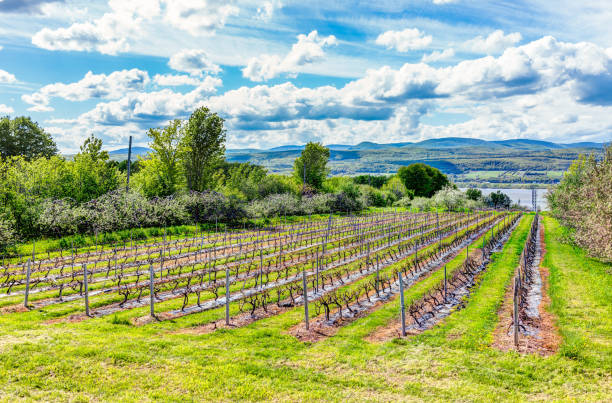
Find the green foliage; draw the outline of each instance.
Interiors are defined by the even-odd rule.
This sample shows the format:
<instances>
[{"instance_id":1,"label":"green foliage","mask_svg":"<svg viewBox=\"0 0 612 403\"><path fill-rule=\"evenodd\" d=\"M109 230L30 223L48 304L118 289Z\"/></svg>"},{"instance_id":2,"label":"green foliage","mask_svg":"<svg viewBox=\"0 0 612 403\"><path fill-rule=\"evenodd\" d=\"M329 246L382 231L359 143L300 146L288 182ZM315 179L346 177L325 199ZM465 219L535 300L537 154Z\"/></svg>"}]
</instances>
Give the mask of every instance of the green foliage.
<instances>
[{"instance_id":1,"label":"green foliage","mask_svg":"<svg viewBox=\"0 0 612 403\"><path fill-rule=\"evenodd\" d=\"M401 167L398 171L397 175L402 181L407 189L413 190L415 196L424 197L432 197L434 193L441 189L445 186L450 184L448 178L437 169L422 163L416 163L405 167Z\"/></svg>"},{"instance_id":2,"label":"green foliage","mask_svg":"<svg viewBox=\"0 0 612 403\"><path fill-rule=\"evenodd\" d=\"M63 229L69 232L76 229L74 221L78 221L79 216L74 216L71 221L62 215L67 214L63 207L85 202L101 196L118 188L124 182L124 177L115 166L108 161L108 154L100 150L101 143L91 136L83 145L82 152L76 155L72 162L58 156L44 157L28 160L22 157L12 157L0 161L0 200L4 217L11 223L18 236L26 238L40 234L38 227L41 213L48 210L51 215L42 219L49 221L61 218L63 223L74 222ZM58 227L58 235L63 232ZM57 208L48 208L52 204Z\"/></svg>"},{"instance_id":3,"label":"green foliage","mask_svg":"<svg viewBox=\"0 0 612 403\"><path fill-rule=\"evenodd\" d=\"M295 159L293 169L294 177L301 183L309 185L317 189L321 189L324 181L329 172L327 165L330 155L330 150L319 143L308 142L301 154L301 156Z\"/></svg>"},{"instance_id":4,"label":"green foliage","mask_svg":"<svg viewBox=\"0 0 612 403\"><path fill-rule=\"evenodd\" d=\"M392 177L388 178L387 182L380 188L384 191L391 192L394 194L396 199L398 200L404 197L408 197L410 198L414 197L414 190L408 190L402 181L397 175L393 175Z\"/></svg>"},{"instance_id":5,"label":"green foliage","mask_svg":"<svg viewBox=\"0 0 612 403\"><path fill-rule=\"evenodd\" d=\"M360 200L363 205L366 206L382 207L387 206L388 200L385 193L371 186L365 185L360 185L359 187L361 194Z\"/></svg>"},{"instance_id":6,"label":"green foliage","mask_svg":"<svg viewBox=\"0 0 612 403\"><path fill-rule=\"evenodd\" d=\"M256 199L260 196L259 188L267 173L266 169L260 166L249 163L230 163L224 162L216 174L217 189L225 195L248 201Z\"/></svg>"},{"instance_id":7,"label":"green foliage","mask_svg":"<svg viewBox=\"0 0 612 403\"><path fill-rule=\"evenodd\" d=\"M183 146L181 139L181 132L182 122L179 120L174 120L166 127L162 129L149 129L147 134L151 140L149 146L153 151L149 153L148 158L141 158L139 162L141 169L134 177L134 185L140 187L145 194L150 197L155 196L167 196L173 194L183 187L184 181L183 167L181 163L181 159L184 153Z\"/></svg>"},{"instance_id":8,"label":"green foliage","mask_svg":"<svg viewBox=\"0 0 612 403\"><path fill-rule=\"evenodd\" d=\"M260 199L272 194L290 194L297 195L300 191L300 186L292 176L268 174L258 183L258 192Z\"/></svg>"},{"instance_id":9,"label":"green foliage","mask_svg":"<svg viewBox=\"0 0 612 403\"><path fill-rule=\"evenodd\" d=\"M181 127L181 141L183 145L183 162L187 185L188 189L198 191L210 190L214 188L214 183L213 178L216 167L224 161L226 132L223 125L225 121L215 113L211 113L209 109L205 107L200 107L194 111L185 125Z\"/></svg>"},{"instance_id":10,"label":"green foliage","mask_svg":"<svg viewBox=\"0 0 612 403\"><path fill-rule=\"evenodd\" d=\"M468 199L476 201L482 199L482 192L480 189L472 188L468 188L465 193Z\"/></svg>"},{"instance_id":11,"label":"green foliage","mask_svg":"<svg viewBox=\"0 0 612 403\"><path fill-rule=\"evenodd\" d=\"M0 118L0 154L3 158L19 156L27 160L35 159L41 157L50 157L57 154L57 147L51 136L42 129L38 124L27 117L22 116L11 120L9 117Z\"/></svg>"},{"instance_id":12,"label":"green foliage","mask_svg":"<svg viewBox=\"0 0 612 403\"><path fill-rule=\"evenodd\" d=\"M432 202L435 207L443 208L444 210L451 211L458 211L465 207L467 200L466 195L462 192L456 189L451 186L446 186L435 194L432 199Z\"/></svg>"},{"instance_id":13,"label":"green foliage","mask_svg":"<svg viewBox=\"0 0 612 403\"><path fill-rule=\"evenodd\" d=\"M573 240L580 246L586 249L594 256L607 260L612 262L612 145L608 145L603 157L599 162L594 156L586 157L582 156L575 161L564 175L562 181L547 194L549 207L553 215L572 230Z\"/></svg>"},{"instance_id":14,"label":"green foliage","mask_svg":"<svg viewBox=\"0 0 612 403\"><path fill-rule=\"evenodd\" d=\"M123 177L116 166L109 162L109 157L108 152L101 150L102 146L102 140L95 138L93 135L86 139L84 143L81 147L81 152L74 157L73 168L73 188L70 194L63 194L62 197L70 197L77 202L84 202L100 196L118 188L123 182Z\"/></svg>"},{"instance_id":15,"label":"green foliage","mask_svg":"<svg viewBox=\"0 0 612 403\"><path fill-rule=\"evenodd\" d=\"M499 191L493 192L488 195L483 199L484 203L490 207L497 209L505 209L510 208L512 203L510 197L506 194L498 190Z\"/></svg>"},{"instance_id":16,"label":"green foliage","mask_svg":"<svg viewBox=\"0 0 612 403\"><path fill-rule=\"evenodd\" d=\"M356 184L367 185L371 186L375 188L380 189L387 183L390 177L386 175L359 175L354 177L353 176L353 180Z\"/></svg>"}]
</instances>

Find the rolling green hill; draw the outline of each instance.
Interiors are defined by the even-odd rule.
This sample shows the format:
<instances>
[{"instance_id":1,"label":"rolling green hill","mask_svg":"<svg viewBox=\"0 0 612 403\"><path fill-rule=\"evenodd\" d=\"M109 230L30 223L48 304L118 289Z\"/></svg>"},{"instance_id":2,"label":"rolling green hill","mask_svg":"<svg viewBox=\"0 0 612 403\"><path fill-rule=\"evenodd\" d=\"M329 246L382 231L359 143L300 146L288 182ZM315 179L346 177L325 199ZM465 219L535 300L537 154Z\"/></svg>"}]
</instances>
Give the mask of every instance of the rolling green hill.
<instances>
[{"instance_id":1,"label":"rolling green hill","mask_svg":"<svg viewBox=\"0 0 612 403\"><path fill-rule=\"evenodd\" d=\"M451 177L453 181L463 186L498 187L521 187L536 184L545 185L555 183L560 179L563 171L581 154L601 153L604 143L583 142L572 144L562 144L545 141L525 139L516 139L493 141L456 137L439 138L417 142L385 143L364 142L354 145L330 144L330 175L385 174L395 173L399 167L418 162L423 162L435 167ZM304 145L285 145L265 150L253 149L228 149L226 155L229 162L249 162L265 166L271 173L287 173L292 170L293 162L300 154ZM118 149L110 152L112 160L123 160L127 158L127 149ZM134 147L132 151L133 157L146 155L149 149L144 147Z\"/></svg>"}]
</instances>

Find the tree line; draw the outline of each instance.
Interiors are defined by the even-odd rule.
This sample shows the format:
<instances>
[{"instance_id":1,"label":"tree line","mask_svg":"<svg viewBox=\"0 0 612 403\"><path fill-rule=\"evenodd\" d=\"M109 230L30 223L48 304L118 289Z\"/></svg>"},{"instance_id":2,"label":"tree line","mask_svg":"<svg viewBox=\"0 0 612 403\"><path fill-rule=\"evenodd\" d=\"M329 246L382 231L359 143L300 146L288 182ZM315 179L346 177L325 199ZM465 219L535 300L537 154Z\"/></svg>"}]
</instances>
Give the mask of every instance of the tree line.
<instances>
[{"instance_id":1,"label":"tree line","mask_svg":"<svg viewBox=\"0 0 612 403\"><path fill-rule=\"evenodd\" d=\"M547 195L548 204L552 214L567 228L567 240L587 249L592 255L608 261L612 261L612 143L606 149L602 158L598 160L593 156L581 156L573 162L558 185L551 189Z\"/></svg>"},{"instance_id":2,"label":"tree line","mask_svg":"<svg viewBox=\"0 0 612 403\"><path fill-rule=\"evenodd\" d=\"M84 232L110 231L143 226L159 226L217 221L236 222L259 217L270 217L283 214L302 214L357 211L370 206L409 206L413 204L430 207L423 202L448 187L447 197L451 197L453 186L447 177L437 169L421 163L402 167L393 175L329 176L329 149L319 143L309 142L296 160L290 175L270 174L264 167L249 163L230 163L225 160L226 129L222 118L205 107L196 109L187 120L173 119L165 127L148 129L150 154L132 162L130 189L126 189L127 163L111 160L100 139L92 135L85 139L77 154L69 158L60 155L52 137L28 117L1 118L0 126L0 248L17 241L44 236L59 236ZM462 193L462 207L470 200ZM472 199L482 204L482 199Z\"/></svg>"}]
</instances>

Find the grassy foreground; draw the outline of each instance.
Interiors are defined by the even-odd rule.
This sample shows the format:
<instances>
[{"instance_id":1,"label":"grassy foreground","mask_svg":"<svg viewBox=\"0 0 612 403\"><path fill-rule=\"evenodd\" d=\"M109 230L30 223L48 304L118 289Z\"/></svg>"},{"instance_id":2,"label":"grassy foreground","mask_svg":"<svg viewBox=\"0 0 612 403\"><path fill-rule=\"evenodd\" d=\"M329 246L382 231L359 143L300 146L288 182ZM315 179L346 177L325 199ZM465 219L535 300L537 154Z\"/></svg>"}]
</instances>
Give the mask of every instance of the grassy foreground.
<instances>
[{"instance_id":1,"label":"grassy foreground","mask_svg":"<svg viewBox=\"0 0 612 403\"><path fill-rule=\"evenodd\" d=\"M559 354L546 358L499 352L488 347L497 321L496 312L517 263L532 217L524 217L502 252L496 255L466 308L452 315L441 325L419 337L376 344L363 340L366 336L399 315L397 299L370 315L343 328L333 337L315 344L301 343L285 332L300 321L303 313L300 309L257 322L245 328L200 334L183 330L220 316L220 311L213 311L137 328L126 324L130 313L77 323L48 323L54 315L52 309L0 316L0 400L118 401L255 400L382 400L449 400L472 401L562 400L605 401L612 395L612 266L589 259L582 251L560 243L561 229L553 219L545 218L547 254L544 263L550 269L552 308L564 341ZM423 291L424 285L406 290L408 299Z\"/></svg>"}]
</instances>

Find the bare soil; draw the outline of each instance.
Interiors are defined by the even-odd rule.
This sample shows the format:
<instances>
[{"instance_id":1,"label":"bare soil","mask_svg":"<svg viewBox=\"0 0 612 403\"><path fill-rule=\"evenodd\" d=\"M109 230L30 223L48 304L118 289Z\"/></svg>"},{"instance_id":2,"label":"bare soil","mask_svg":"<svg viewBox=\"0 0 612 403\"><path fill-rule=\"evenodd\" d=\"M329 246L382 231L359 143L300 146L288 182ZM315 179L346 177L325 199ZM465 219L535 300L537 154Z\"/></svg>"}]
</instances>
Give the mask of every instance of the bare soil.
<instances>
[{"instance_id":1,"label":"bare soil","mask_svg":"<svg viewBox=\"0 0 612 403\"><path fill-rule=\"evenodd\" d=\"M514 336L511 330L512 324L513 296L513 285L511 284L507 287L502 306L498 312L499 320L499 324L494 333L494 340L491 346L502 351L509 351L513 350L527 354L538 354L544 356L548 356L554 354L558 350L561 340L558 330L555 325L555 318L549 311L549 307L551 302L548 294L549 286L549 269L540 265L539 270L542 280L542 298L538 309L539 313L539 318L535 319L530 319L528 325L532 328L537 329L537 335L532 335L520 334L518 348L514 344ZM543 223L541 220L539 229L540 233L540 256L542 261L546 252L546 248L544 240L544 230Z\"/></svg>"},{"instance_id":2,"label":"bare soil","mask_svg":"<svg viewBox=\"0 0 612 403\"><path fill-rule=\"evenodd\" d=\"M398 316L385 325L378 328L373 332L363 339L372 343L382 343L397 338L402 338L401 329L401 318ZM421 328L412 326L416 325L413 318L412 318L406 313L406 337L417 335L422 333L430 327ZM475 249L468 255L480 264L482 261L482 253L481 249ZM478 283L478 274L475 279L475 282ZM448 287L449 294L453 290Z\"/></svg>"}]
</instances>

